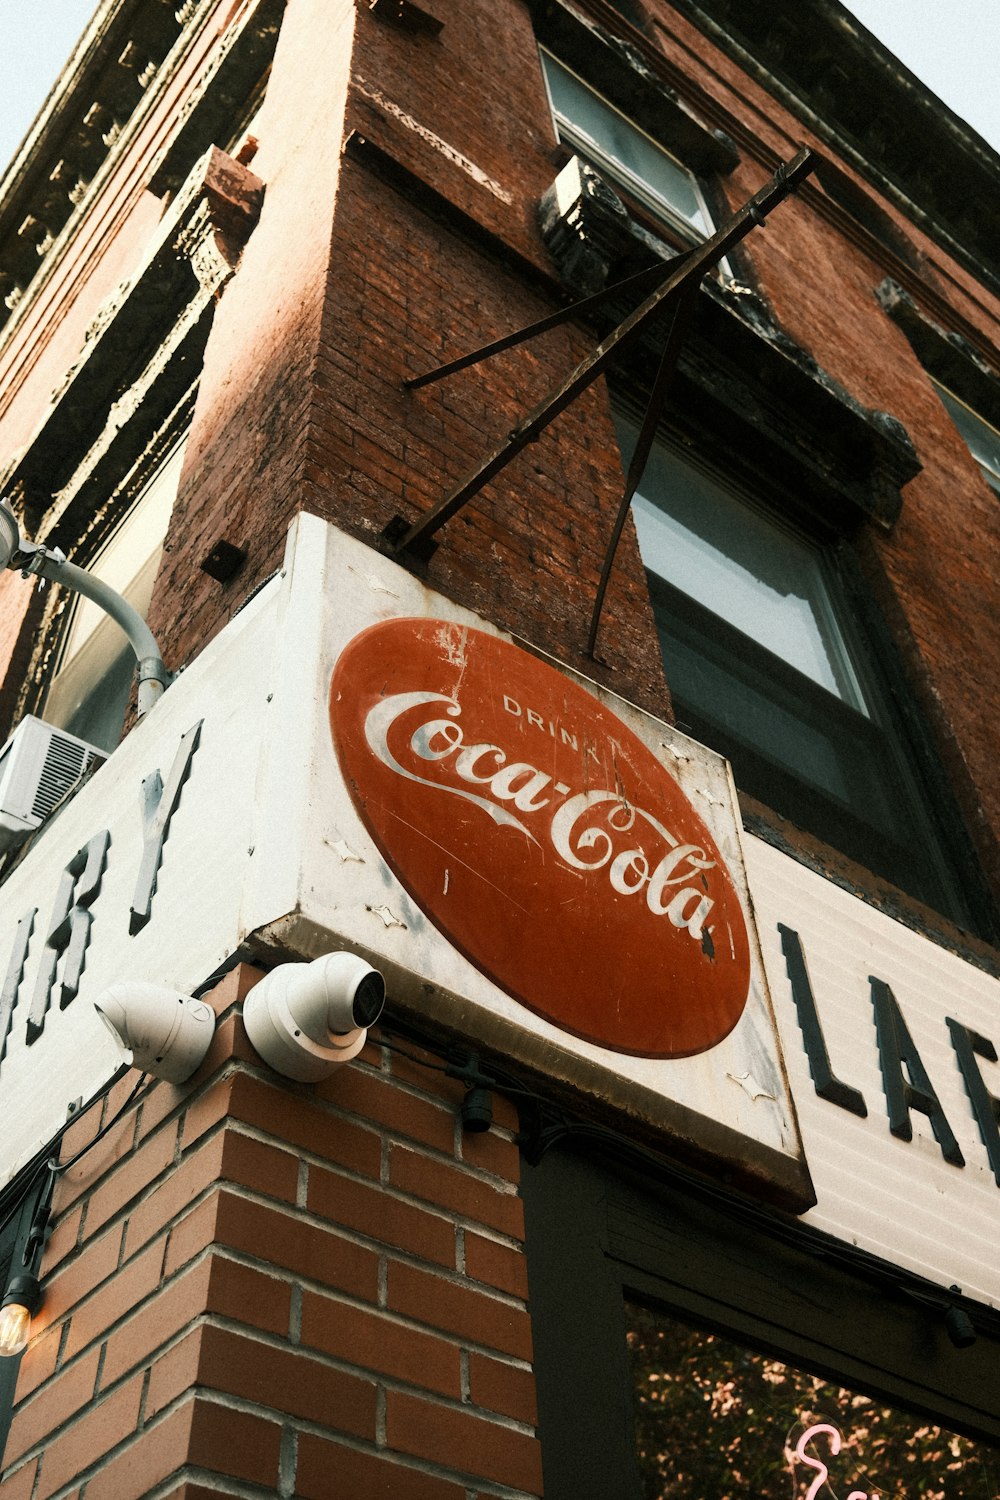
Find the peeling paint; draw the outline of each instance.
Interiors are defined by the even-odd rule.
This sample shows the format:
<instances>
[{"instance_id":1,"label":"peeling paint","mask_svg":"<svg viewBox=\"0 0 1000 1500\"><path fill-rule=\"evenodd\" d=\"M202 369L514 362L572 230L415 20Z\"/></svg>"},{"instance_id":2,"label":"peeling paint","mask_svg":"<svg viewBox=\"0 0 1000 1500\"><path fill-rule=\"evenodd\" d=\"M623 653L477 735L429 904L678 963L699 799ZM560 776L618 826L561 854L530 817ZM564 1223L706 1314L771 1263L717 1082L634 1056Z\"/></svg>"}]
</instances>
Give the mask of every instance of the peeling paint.
<instances>
[{"instance_id":1,"label":"peeling paint","mask_svg":"<svg viewBox=\"0 0 1000 1500\"><path fill-rule=\"evenodd\" d=\"M398 594L377 577L373 575L369 575L366 579L367 586L371 591L383 593L393 598L398 598Z\"/></svg>"},{"instance_id":2,"label":"peeling paint","mask_svg":"<svg viewBox=\"0 0 1000 1500\"><path fill-rule=\"evenodd\" d=\"M342 862L347 862L352 861L360 863L365 863L364 858L353 850L342 838L335 842L325 841L332 850L338 855Z\"/></svg>"},{"instance_id":3,"label":"peeling paint","mask_svg":"<svg viewBox=\"0 0 1000 1500\"><path fill-rule=\"evenodd\" d=\"M387 929L397 926L405 930L406 924L393 913L389 907L383 904L378 906L367 905L365 909L380 918Z\"/></svg>"},{"instance_id":4,"label":"peeling paint","mask_svg":"<svg viewBox=\"0 0 1000 1500\"><path fill-rule=\"evenodd\" d=\"M662 741L660 741L660 749L671 756L677 761L686 763L690 762L691 757L675 746Z\"/></svg>"},{"instance_id":5,"label":"peeling paint","mask_svg":"<svg viewBox=\"0 0 1000 1500\"><path fill-rule=\"evenodd\" d=\"M380 90L371 86L359 77L355 84L357 91L459 168L474 181L505 204L510 205L513 201L512 195L468 158L425 126L421 124L394 102L386 98Z\"/></svg>"},{"instance_id":6,"label":"peeling paint","mask_svg":"<svg viewBox=\"0 0 1000 1500\"><path fill-rule=\"evenodd\" d=\"M739 1075L727 1071L726 1077L743 1089L752 1102L756 1103L759 1099L774 1100L775 1096L762 1087L754 1078L750 1071Z\"/></svg>"},{"instance_id":7,"label":"peeling paint","mask_svg":"<svg viewBox=\"0 0 1000 1500\"><path fill-rule=\"evenodd\" d=\"M725 808L727 804L724 799L713 797L710 791L702 788L696 788L694 792L711 806Z\"/></svg>"}]
</instances>

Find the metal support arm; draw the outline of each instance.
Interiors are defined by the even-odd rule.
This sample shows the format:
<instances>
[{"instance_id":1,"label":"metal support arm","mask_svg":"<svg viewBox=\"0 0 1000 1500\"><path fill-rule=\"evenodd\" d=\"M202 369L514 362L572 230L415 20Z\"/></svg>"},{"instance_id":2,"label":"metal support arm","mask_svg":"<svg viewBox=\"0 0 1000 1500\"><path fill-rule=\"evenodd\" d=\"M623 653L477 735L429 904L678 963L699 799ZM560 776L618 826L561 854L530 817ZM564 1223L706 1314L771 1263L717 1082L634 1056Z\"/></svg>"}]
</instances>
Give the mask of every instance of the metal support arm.
<instances>
[{"instance_id":1,"label":"metal support arm","mask_svg":"<svg viewBox=\"0 0 1000 1500\"><path fill-rule=\"evenodd\" d=\"M405 382L411 390L453 373L586 312L629 289L648 295L536 408L523 417L476 469L414 524L396 515L382 534L382 547L391 554L428 554L433 548L432 536L607 369L665 308L672 307L671 331L643 423L605 561L588 640L588 654L593 655L600 615L614 554L632 496L640 480L700 282L704 275L755 227L762 226L768 213L788 196L815 167L815 157L804 147L788 163L781 163L771 179L740 208L725 225L703 243L664 265L644 270L628 280L426 374Z\"/></svg>"}]
</instances>

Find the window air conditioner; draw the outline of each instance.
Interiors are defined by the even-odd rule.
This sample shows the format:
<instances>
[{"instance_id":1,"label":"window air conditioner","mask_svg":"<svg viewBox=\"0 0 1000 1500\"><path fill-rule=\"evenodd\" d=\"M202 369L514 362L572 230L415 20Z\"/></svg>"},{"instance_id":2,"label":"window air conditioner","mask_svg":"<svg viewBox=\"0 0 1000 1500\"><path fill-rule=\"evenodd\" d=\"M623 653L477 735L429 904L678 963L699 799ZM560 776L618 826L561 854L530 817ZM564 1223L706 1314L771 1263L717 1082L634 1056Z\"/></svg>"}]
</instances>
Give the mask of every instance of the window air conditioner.
<instances>
[{"instance_id":1,"label":"window air conditioner","mask_svg":"<svg viewBox=\"0 0 1000 1500\"><path fill-rule=\"evenodd\" d=\"M90 769L99 765L107 758L104 751L33 716L26 715L0 751L0 854L15 847L44 822L63 798Z\"/></svg>"}]
</instances>

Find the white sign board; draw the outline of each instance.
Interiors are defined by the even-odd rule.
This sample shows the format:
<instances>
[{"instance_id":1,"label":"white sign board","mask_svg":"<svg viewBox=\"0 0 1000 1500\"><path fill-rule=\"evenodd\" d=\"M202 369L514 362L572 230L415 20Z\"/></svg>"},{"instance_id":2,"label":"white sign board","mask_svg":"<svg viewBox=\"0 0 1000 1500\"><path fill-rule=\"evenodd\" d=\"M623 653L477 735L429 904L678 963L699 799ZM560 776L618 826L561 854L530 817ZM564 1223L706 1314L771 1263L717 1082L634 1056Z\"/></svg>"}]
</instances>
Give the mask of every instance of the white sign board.
<instances>
[{"instance_id":1,"label":"white sign board","mask_svg":"<svg viewBox=\"0 0 1000 1500\"><path fill-rule=\"evenodd\" d=\"M315 518L300 515L292 529L284 571L220 634L43 834L0 890L0 943L14 1000L0 1082L6 1129L0 1181L8 1179L61 1124L71 1099L91 1096L119 1062L91 1003L107 983L146 979L190 993L245 944L260 955L310 957L337 947L353 948L385 971L390 1003L586 1092L672 1135L678 1148L724 1164L747 1184L800 1207L812 1197L746 892L738 821L727 767L720 759L589 683L581 686L624 723L670 773L707 826L747 915L750 979L747 1003L733 1029L707 1051L668 1059L630 1055L571 1035L507 993L448 941L397 879L366 829L339 770L328 713L331 677L341 653L365 629L396 618L437 619L498 637L492 627L428 590L395 564ZM652 901L653 875L634 850L618 856L611 875ZM671 905L658 887L663 912L707 943L690 905ZM73 929L84 954L74 994L64 990ZM24 918L36 912L26 951Z\"/></svg>"},{"instance_id":2,"label":"white sign board","mask_svg":"<svg viewBox=\"0 0 1000 1500\"><path fill-rule=\"evenodd\" d=\"M3 1124L0 1186L53 1137L74 1101L87 1101L113 1074L123 1058L91 1002L108 984L131 980L155 982L187 993L213 974L240 945L240 893L249 863L269 685L274 668L273 614L277 588L272 585L208 647L190 673L184 674L77 795L44 827L0 888L0 965L5 1003L0 1089Z\"/></svg>"},{"instance_id":3,"label":"white sign board","mask_svg":"<svg viewBox=\"0 0 1000 1500\"><path fill-rule=\"evenodd\" d=\"M1000 982L758 840L746 838L747 860L760 937L817 1202L805 1221L846 1242L978 1300L1000 1306L1000 1149L996 1101L1000 1096Z\"/></svg>"}]
</instances>

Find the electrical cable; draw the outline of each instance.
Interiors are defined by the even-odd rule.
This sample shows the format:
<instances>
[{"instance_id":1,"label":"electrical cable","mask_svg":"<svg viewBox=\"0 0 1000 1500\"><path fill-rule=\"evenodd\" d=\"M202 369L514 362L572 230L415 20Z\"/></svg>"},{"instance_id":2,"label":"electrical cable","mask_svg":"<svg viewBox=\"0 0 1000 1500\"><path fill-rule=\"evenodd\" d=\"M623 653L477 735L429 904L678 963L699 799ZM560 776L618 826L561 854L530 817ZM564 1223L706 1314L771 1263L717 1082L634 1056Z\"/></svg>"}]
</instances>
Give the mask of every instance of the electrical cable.
<instances>
[{"instance_id":1,"label":"electrical cable","mask_svg":"<svg viewBox=\"0 0 1000 1500\"><path fill-rule=\"evenodd\" d=\"M116 1113L100 1129L93 1138L64 1163L51 1158L48 1162L49 1169L57 1176L72 1166L107 1134L123 1117L135 1101L143 1084L151 1085L152 1081L149 1074L141 1073L131 1091Z\"/></svg>"},{"instance_id":2,"label":"electrical cable","mask_svg":"<svg viewBox=\"0 0 1000 1500\"><path fill-rule=\"evenodd\" d=\"M54 1134L50 1141L23 1166L0 1195L3 1216L0 1220L0 1233L4 1230L19 1210L37 1175L47 1167L64 1136L78 1121L106 1096L130 1069L130 1064L122 1064L105 1084L78 1110L73 1113ZM89 1149L93 1142L83 1149Z\"/></svg>"},{"instance_id":3,"label":"electrical cable","mask_svg":"<svg viewBox=\"0 0 1000 1500\"><path fill-rule=\"evenodd\" d=\"M974 1326L980 1330L1000 1337L1000 1310L961 1296L957 1288L946 1289L914 1272L906 1272L859 1247L838 1240L820 1230L745 1197L665 1157L605 1125L578 1119L567 1119L548 1096L508 1081L503 1069L491 1067L489 1072L465 1066L432 1063L383 1038L380 1043L418 1065L468 1082L470 1086L492 1089L506 1096L529 1100L538 1106L539 1120L530 1136L523 1130L516 1140L529 1164L536 1167L548 1151L561 1144L587 1143L648 1178L682 1190L730 1216L740 1217L748 1226L772 1236L796 1250L840 1267L851 1274L861 1275L940 1312L957 1305L975 1313ZM420 1036L419 1044L444 1055L444 1044ZM540 1123L543 1114L564 1116L547 1125ZM466 1059L476 1056L471 1048L465 1050Z\"/></svg>"}]
</instances>

